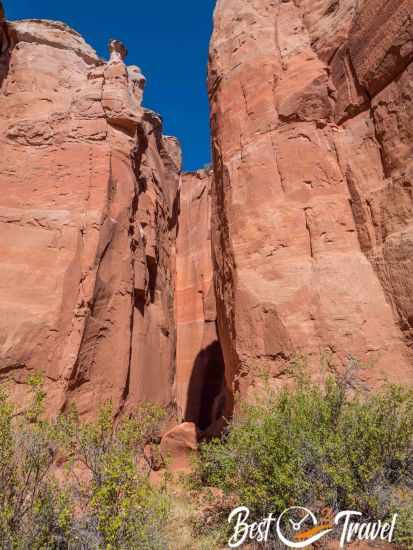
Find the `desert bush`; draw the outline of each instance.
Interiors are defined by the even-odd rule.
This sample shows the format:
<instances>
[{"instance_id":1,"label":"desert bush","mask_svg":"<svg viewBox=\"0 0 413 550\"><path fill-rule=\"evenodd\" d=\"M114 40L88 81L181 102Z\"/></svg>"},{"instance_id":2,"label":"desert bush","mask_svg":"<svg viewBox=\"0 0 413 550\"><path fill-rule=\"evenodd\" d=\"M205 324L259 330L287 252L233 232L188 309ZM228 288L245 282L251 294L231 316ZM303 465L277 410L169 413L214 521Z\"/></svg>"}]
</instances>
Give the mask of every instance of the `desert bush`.
<instances>
[{"instance_id":1,"label":"desert bush","mask_svg":"<svg viewBox=\"0 0 413 550\"><path fill-rule=\"evenodd\" d=\"M404 506L400 507L396 505L395 510L400 510L400 514L396 531L395 541L399 546L408 550L413 550L413 499L411 494L408 498L409 498L409 502L406 502Z\"/></svg>"},{"instance_id":2,"label":"desert bush","mask_svg":"<svg viewBox=\"0 0 413 550\"><path fill-rule=\"evenodd\" d=\"M106 403L95 422L81 423L74 409L54 422L42 420L44 397L41 378L33 377L30 381L33 391L32 402L24 412L17 413L4 391L0 391L0 548L7 550L124 550L154 550L167 548L163 533L169 510L169 501L164 491L153 488L149 482L150 461L145 459L145 446L151 440L159 436L159 424L165 413L154 405L142 406L129 416L115 422L111 403ZM57 459L65 464L63 476L55 477Z\"/></svg>"},{"instance_id":3,"label":"desert bush","mask_svg":"<svg viewBox=\"0 0 413 550\"><path fill-rule=\"evenodd\" d=\"M407 513L395 507L395 495L406 490L412 500L413 493L412 483L413 391L395 386L388 387L374 395L350 394L343 380L329 379L324 389L302 379L296 389L283 391L277 395L269 393L269 397L261 404L245 406L229 426L225 436L202 445L196 471L196 481L204 485L218 487L228 495L236 495L237 505L247 505L256 519L263 518L270 512L279 513L289 506L298 505L311 507L328 506L334 510L357 509L370 518L384 519L395 511L401 513L399 524L400 532L407 532Z\"/></svg>"},{"instance_id":4,"label":"desert bush","mask_svg":"<svg viewBox=\"0 0 413 550\"><path fill-rule=\"evenodd\" d=\"M413 548L412 504L413 488L413 391L392 386L370 395L349 392L344 380L329 380L323 389L301 378L297 388L269 395L257 405L245 405L221 438L202 445L193 478L190 516L185 508L179 521L197 536L192 548L218 548L226 535L228 511L240 504L246 505L257 519L297 504L315 509L328 505L334 510L354 508L373 519L387 519L396 511L399 515L395 541L406 548ZM153 452L146 454L148 442L159 442L159 426L164 417L164 411L155 405L143 405L129 415L115 419L111 403L105 403L95 421L83 424L73 408L52 423L43 419L44 394L40 377L30 379L33 397L26 410L18 412L8 399L5 391L0 391L0 548L7 550L158 550L176 547L181 533L172 538L177 512L171 520L171 502L165 487L154 488L148 480L153 465ZM268 548L278 548L275 541L270 541Z\"/></svg>"},{"instance_id":5,"label":"desert bush","mask_svg":"<svg viewBox=\"0 0 413 550\"><path fill-rule=\"evenodd\" d=\"M60 548L65 536L65 527L64 516L68 509L68 502L64 491L60 491L50 472L53 460L54 451L49 424L40 419L44 394L41 389L41 378L33 377L29 382L33 389L33 401L25 412L17 413L14 407L8 402L6 393L0 389L0 548L5 549L31 549Z\"/></svg>"},{"instance_id":6,"label":"desert bush","mask_svg":"<svg viewBox=\"0 0 413 550\"><path fill-rule=\"evenodd\" d=\"M56 429L57 437L68 457L66 468L67 479L72 481L71 492L78 505L82 506L82 512L72 526L71 535L76 544L86 548L90 546L109 550L114 549L150 549L165 548L165 542L162 537L162 530L167 519L169 507L168 499L165 493L152 487L148 478L150 467L144 459L145 445L158 434L159 424L164 415L162 409L152 405L143 406L133 414L114 423L111 403L106 403L100 412L96 422L82 425L74 411L59 419ZM85 477L91 481L85 483Z\"/></svg>"}]
</instances>

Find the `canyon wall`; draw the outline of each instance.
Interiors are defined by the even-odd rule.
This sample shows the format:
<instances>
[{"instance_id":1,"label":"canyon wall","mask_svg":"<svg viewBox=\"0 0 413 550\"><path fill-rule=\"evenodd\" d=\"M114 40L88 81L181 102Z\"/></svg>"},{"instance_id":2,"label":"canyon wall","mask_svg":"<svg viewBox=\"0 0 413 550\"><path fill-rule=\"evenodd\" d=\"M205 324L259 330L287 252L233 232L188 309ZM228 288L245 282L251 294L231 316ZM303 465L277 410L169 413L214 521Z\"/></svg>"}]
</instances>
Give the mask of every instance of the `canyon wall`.
<instances>
[{"instance_id":1,"label":"canyon wall","mask_svg":"<svg viewBox=\"0 0 413 550\"><path fill-rule=\"evenodd\" d=\"M327 357L328 368L340 369L355 357L369 367L359 372L360 382L373 387L384 381L413 382L411 347L412 343L413 159L413 86L413 0L319 0L218 0L210 52L209 79L214 166L212 242L214 254L218 329L225 359L227 388L244 396L262 372L269 374L275 385L285 382L289 360L306 353L315 377L320 356Z\"/></svg>"},{"instance_id":2,"label":"canyon wall","mask_svg":"<svg viewBox=\"0 0 413 550\"><path fill-rule=\"evenodd\" d=\"M303 354L314 377L319 378L320 356L328 369L341 371L356 358L366 365L356 376L368 388L386 381L413 383L412 351L413 335L413 185L412 28L413 0L218 0L209 63L213 169L181 174L181 151L176 139L163 135L161 117L141 105L145 80L138 67L125 65L126 49L119 41L111 41L109 62L102 61L77 33L61 23L34 20L6 23L0 11L0 380L23 407L31 373L44 372L48 412L53 415L75 402L82 416L94 415L102 401L112 399L117 415L144 401L154 401L168 409L172 430L164 440L172 448L194 448L200 430L216 433L230 414L237 394L245 397L264 375L277 387L290 379L292 360Z\"/></svg>"},{"instance_id":3,"label":"canyon wall","mask_svg":"<svg viewBox=\"0 0 413 550\"><path fill-rule=\"evenodd\" d=\"M124 62L126 51L122 43L111 41L109 62L103 62L78 34L63 24L46 21L21 21L2 25L0 69L0 227L0 378L18 402L24 403L30 373L40 370L44 373L48 412L56 413L75 401L81 415L93 414L104 400L112 399L116 413L144 400L152 400L174 411L175 405L174 389L176 345L176 326L174 308L177 213L177 196L180 173L180 149L176 139L162 136L162 122L158 115L140 106L145 80L138 67L127 67Z\"/></svg>"},{"instance_id":4,"label":"canyon wall","mask_svg":"<svg viewBox=\"0 0 413 550\"><path fill-rule=\"evenodd\" d=\"M222 353L216 330L216 310L211 249L211 195L212 171L200 171L183 175L180 192L179 228L177 242L177 277L176 290L177 334L177 403L179 415L182 419L194 423L203 430L218 420L224 411L225 401L224 369Z\"/></svg>"}]
</instances>

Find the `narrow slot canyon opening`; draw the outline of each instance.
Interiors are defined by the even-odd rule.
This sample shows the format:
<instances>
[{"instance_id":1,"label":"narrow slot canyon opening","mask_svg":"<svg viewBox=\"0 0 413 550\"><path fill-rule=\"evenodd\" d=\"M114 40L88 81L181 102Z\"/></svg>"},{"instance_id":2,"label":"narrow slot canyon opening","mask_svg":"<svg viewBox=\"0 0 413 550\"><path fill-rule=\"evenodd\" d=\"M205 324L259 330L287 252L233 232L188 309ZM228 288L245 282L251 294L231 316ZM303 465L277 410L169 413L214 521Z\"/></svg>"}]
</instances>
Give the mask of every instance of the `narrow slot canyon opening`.
<instances>
[{"instance_id":1,"label":"narrow slot canyon opening","mask_svg":"<svg viewBox=\"0 0 413 550\"><path fill-rule=\"evenodd\" d=\"M195 423L201 431L205 431L221 418L224 412L226 403L225 390L225 368L222 350L219 341L217 339L201 351L196 358L194 364L188 389L188 394L187 407L185 417L185 421Z\"/></svg>"},{"instance_id":2,"label":"narrow slot canyon opening","mask_svg":"<svg viewBox=\"0 0 413 550\"><path fill-rule=\"evenodd\" d=\"M134 292L134 306L140 313L142 317L143 318L145 314L145 302L146 304L145 290L141 289L135 289Z\"/></svg>"},{"instance_id":3,"label":"narrow slot canyon opening","mask_svg":"<svg viewBox=\"0 0 413 550\"><path fill-rule=\"evenodd\" d=\"M155 296L157 284L158 269L158 265L156 259L151 256L146 255L147 262L148 276L149 278L148 283L148 287L150 298L151 304L155 303Z\"/></svg>"}]
</instances>

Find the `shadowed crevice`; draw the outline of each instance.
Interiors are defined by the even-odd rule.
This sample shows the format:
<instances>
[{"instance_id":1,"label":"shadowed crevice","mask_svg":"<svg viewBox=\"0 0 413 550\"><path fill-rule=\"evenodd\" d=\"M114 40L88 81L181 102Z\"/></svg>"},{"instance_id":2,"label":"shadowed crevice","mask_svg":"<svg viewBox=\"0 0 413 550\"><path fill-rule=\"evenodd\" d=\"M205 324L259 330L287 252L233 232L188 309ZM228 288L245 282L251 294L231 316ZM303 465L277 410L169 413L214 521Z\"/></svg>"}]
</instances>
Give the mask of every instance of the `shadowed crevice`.
<instances>
[{"instance_id":1,"label":"shadowed crevice","mask_svg":"<svg viewBox=\"0 0 413 550\"><path fill-rule=\"evenodd\" d=\"M205 430L222 416L225 406L225 400L223 391L225 370L223 354L219 341L215 340L212 344L202 350L197 356L193 366L188 392L187 409L186 408L185 420L189 422L194 422L201 431Z\"/></svg>"},{"instance_id":2,"label":"shadowed crevice","mask_svg":"<svg viewBox=\"0 0 413 550\"><path fill-rule=\"evenodd\" d=\"M12 42L8 25L4 18L4 10L0 1L0 89L9 72L10 62L10 54L12 47Z\"/></svg>"}]
</instances>

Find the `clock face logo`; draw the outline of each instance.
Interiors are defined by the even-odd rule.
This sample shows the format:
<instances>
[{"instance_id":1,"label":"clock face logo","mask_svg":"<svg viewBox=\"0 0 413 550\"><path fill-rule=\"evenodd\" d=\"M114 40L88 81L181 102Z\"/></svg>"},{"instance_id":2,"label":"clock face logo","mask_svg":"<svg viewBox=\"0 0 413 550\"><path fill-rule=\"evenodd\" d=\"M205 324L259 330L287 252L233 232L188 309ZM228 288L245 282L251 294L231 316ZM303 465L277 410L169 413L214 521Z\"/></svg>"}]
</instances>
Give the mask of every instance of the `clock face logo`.
<instances>
[{"instance_id":1,"label":"clock face logo","mask_svg":"<svg viewBox=\"0 0 413 550\"><path fill-rule=\"evenodd\" d=\"M323 537L333 529L333 525L328 518L323 518L323 522L319 524L316 517L312 511L304 507L295 506L287 509L279 516L276 526L277 534L279 538L287 547L300 549L309 546Z\"/></svg>"}]
</instances>

